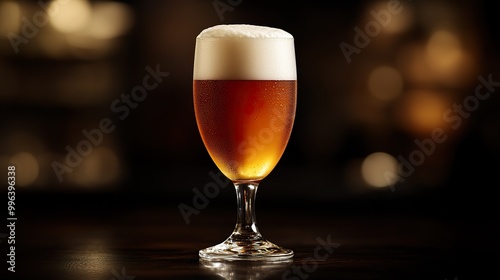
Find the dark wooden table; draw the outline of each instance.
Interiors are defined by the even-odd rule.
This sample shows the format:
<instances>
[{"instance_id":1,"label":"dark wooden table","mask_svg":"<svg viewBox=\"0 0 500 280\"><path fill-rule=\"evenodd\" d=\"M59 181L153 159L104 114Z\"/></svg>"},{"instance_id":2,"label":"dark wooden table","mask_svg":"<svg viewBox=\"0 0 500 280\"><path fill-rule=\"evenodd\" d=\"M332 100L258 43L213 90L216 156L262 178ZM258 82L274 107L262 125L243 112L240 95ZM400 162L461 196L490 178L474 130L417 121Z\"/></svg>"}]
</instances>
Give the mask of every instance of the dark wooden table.
<instances>
[{"instance_id":1,"label":"dark wooden table","mask_svg":"<svg viewBox=\"0 0 500 280\"><path fill-rule=\"evenodd\" d=\"M292 262L276 263L232 262L199 262L198 250L222 241L231 233L235 220L234 204L223 207L212 205L192 217L189 226L185 223L174 200L131 195L124 198L117 195L28 195L18 194L18 201L31 202L20 209L16 231L16 273L7 273L5 261L1 279L137 279L372 279L486 279L473 277L498 260L498 220L470 219L464 221L457 216L436 214L432 211L421 213L394 211L378 211L366 207L359 211L341 210L342 206L322 207L311 202L302 204L291 201L288 208L269 206L257 207L257 217L262 234L271 241L295 251ZM5 258L6 242L1 242L2 254ZM328 249L324 247L325 242L331 243ZM322 246L321 252L314 250Z\"/></svg>"}]
</instances>

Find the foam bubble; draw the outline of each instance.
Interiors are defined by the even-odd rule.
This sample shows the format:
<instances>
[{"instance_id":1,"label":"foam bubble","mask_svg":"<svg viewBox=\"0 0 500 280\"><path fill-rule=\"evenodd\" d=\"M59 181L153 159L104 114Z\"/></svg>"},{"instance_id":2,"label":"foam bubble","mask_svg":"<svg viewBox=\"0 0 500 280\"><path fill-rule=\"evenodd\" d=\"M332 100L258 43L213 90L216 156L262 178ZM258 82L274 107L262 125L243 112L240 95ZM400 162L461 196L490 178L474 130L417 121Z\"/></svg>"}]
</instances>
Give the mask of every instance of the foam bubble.
<instances>
[{"instance_id":1,"label":"foam bubble","mask_svg":"<svg viewBox=\"0 0 500 280\"><path fill-rule=\"evenodd\" d=\"M239 24L231 25L217 25L204 30L196 37L196 43L194 65L194 80L296 80L296 72L294 42L293 35L283 30L271 27Z\"/></svg>"}]
</instances>

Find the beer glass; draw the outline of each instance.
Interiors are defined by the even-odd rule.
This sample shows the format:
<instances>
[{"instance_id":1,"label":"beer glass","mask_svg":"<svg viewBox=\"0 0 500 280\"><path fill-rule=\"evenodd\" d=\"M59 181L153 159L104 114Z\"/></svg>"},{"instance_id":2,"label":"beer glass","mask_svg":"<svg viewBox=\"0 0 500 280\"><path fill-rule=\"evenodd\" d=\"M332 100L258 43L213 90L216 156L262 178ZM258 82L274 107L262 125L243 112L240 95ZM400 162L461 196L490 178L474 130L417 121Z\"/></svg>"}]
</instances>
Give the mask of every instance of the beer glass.
<instances>
[{"instance_id":1,"label":"beer glass","mask_svg":"<svg viewBox=\"0 0 500 280\"><path fill-rule=\"evenodd\" d=\"M202 31L196 38L193 78L193 95L196 120L203 142L210 156L221 172L233 182L237 197L237 221L233 233L222 243L199 251L200 258L204 260L223 260L280 261L293 257L293 251L276 245L266 240L257 229L255 210L255 196L259 184L274 168L283 154L291 133L295 117L297 88L294 42L293 36L284 30L263 26L234 24L213 26Z\"/></svg>"}]
</instances>

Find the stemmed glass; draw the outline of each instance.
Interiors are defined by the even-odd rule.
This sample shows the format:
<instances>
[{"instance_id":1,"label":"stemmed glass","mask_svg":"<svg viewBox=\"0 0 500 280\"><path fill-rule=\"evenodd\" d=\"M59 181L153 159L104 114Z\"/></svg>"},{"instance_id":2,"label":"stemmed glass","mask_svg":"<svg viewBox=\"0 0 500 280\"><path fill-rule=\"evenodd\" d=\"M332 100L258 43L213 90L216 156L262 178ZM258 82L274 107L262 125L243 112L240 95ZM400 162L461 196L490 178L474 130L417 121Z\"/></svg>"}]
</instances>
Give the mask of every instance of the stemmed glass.
<instances>
[{"instance_id":1,"label":"stemmed glass","mask_svg":"<svg viewBox=\"0 0 500 280\"><path fill-rule=\"evenodd\" d=\"M213 26L202 31L196 38L194 62L193 92L196 120L204 144L210 156L222 173L232 181L236 189L237 201L237 221L233 233L222 243L199 251L200 259L217 261L224 260L279 261L293 258L293 251L274 244L266 240L257 228L255 212L255 199L258 185L275 167L282 155L288 142L295 118L297 89L294 41L293 35L280 29L262 26L239 24Z\"/></svg>"}]
</instances>

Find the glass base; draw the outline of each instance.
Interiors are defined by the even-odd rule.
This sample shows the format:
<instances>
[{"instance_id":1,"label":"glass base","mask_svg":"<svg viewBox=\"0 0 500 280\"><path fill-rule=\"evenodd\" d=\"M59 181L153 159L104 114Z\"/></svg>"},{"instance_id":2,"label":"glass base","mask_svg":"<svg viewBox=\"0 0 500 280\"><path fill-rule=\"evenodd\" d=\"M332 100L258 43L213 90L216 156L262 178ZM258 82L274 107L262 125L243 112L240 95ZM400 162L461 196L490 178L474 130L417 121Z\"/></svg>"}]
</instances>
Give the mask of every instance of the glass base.
<instances>
[{"instance_id":1,"label":"glass base","mask_svg":"<svg viewBox=\"0 0 500 280\"><path fill-rule=\"evenodd\" d=\"M245 261L224 261L206 260L200 259L199 263L199 267L205 271L206 271L221 277L226 280L235 279L245 279L249 280L254 279L282 279L280 276L293 264L293 260L289 259L281 261L273 262ZM292 276L290 279L294 279Z\"/></svg>"},{"instance_id":2,"label":"glass base","mask_svg":"<svg viewBox=\"0 0 500 280\"><path fill-rule=\"evenodd\" d=\"M222 261L226 260L229 261L237 261L241 260L250 261L267 261L273 262L286 260L292 258L294 254L292 250L288 249L282 248L266 240L261 237L256 239L246 240L236 239L231 237L222 243L199 251L200 258L205 260Z\"/></svg>"}]
</instances>

